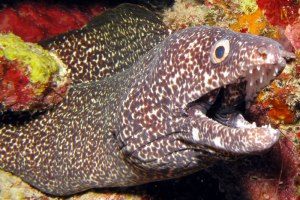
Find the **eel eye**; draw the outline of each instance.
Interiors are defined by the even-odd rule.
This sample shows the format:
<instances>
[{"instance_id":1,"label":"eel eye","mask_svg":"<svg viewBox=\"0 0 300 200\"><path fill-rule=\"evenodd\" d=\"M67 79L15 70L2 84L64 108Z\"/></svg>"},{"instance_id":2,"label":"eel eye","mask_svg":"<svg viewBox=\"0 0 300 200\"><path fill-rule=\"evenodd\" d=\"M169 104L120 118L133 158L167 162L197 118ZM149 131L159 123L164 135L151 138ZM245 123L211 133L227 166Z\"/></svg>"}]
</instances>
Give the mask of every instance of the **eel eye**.
<instances>
[{"instance_id":1,"label":"eel eye","mask_svg":"<svg viewBox=\"0 0 300 200\"><path fill-rule=\"evenodd\" d=\"M216 64L220 63L226 59L229 53L230 49L230 45L229 40L225 39L218 41L213 45L210 55L212 62Z\"/></svg>"}]
</instances>

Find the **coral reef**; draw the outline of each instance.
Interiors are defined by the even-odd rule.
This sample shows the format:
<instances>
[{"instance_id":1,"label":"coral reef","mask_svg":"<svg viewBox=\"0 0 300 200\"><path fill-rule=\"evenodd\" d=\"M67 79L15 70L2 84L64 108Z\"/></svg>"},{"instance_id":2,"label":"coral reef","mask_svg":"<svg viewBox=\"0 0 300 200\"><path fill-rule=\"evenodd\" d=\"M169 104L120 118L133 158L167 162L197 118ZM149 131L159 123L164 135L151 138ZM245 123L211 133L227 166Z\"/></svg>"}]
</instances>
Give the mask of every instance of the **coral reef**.
<instances>
[{"instance_id":1,"label":"coral reef","mask_svg":"<svg viewBox=\"0 0 300 200\"><path fill-rule=\"evenodd\" d=\"M56 55L43 49L43 48L36 44L22 42L22 39L12 34L8 34L6 35L0 34L0 95L1 108L0 111L10 110L15 111L22 111L32 109L45 109L61 101L68 91L69 82L67 68Z\"/></svg>"},{"instance_id":2,"label":"coral reef","mask_svg":"<svg viewBox=\"0 0 300 200\"><path fill-rule=\"evenodd\" d=\"M286 30L285 28L285 33L284 33L291 43L294 48L298 53L299 56L300 48L300 17L299 20L298 20L291 24L287 25Z\"/></svg>"},{"instance_id":3,"label":"coral reef","mask_svg":"<svg viewBox=\"0 0 300 200\"><path fill-rule=\"evenodd\" d=\"M287 0L257 0L257 3L260 9L264 10L265 15L269 21L272 25L278 25L284 27L289 24L292 24L299 16L299 1Z\"/></svg>"},{"instance_id":4,"label":"coral reef","mask_svg":"<svg viewBox=\"0 0 300 200\"><path fill-rule=\"evenodd\" d=\"M241 12L246 14L247 15L254 13L258 8L258 5L256 4L256 0L234 0L233 2L239 5L239 7Z\"/></svg>"},{"instance_id":5,"label":"coral reef","mask_svg":"<svg viewBox=\"0 0 300 200\"><path fill-rule=\"evenodd\" d=\"M183 0L177 0L172 8L168 9L164 12L164 21L168 26L174 30L177 30L185 28L189 26L206 25L215 26L232 29L238 32L245 32L254 34L258 35L275 36L278 30L274 27L271 26L265 17L263 11L259 8L254 0L232 1L221 0L209 1L205 1L204 4L199 4L199 2L195 0L181 1Z\"/></svg>"},{"instance_id":6,"label":"coral reef","mask_svg":"<svg viewBox=\"0 0 300 200\"><path fill-rule=\"evenodd\" d=\"M178 30L186 28L190 26L200 25L205 23L205 16L207 15L208 11L206 8L206 6L202 5L197 2L193 0L177 0L174 5L173 7L169 8L163 13L164 17L164 21L168 26L174 30Z\"/></svg>"},{"instance_id":7,"label":"coral reef","mask_svg":"<svg viewBox=\"0 0 300 200\"><path fill-rule=\"evenodd\" d=\"M233 3L228 4L222 1L217 1L217 4L213 1L207 1L203 4L199 3L199 1L195 0L176 0L173 7L166 9L163 14L164 18L163 19L165 24L173 30L178 30L183 29L187 27L194 26L206 25L215 26L226 28L232 23L234 19L233 16L238 14L235 9L237 5Z\"/></svg>"},{"instance_id":8,"label":"coral reef","mask_svg":"<svg viewBox=\"0 0 300 200\"><path fill-rule=\"evenodd\" d=\"M299 11L299 3L287 0L280 3L276 3L276 0L270 1L263 1L247 0L240 1L234 0L205 0L202 4L195 0L191 0L185 1L181 0L177 0L172 8L168 9L164 12L164 21L168 26L174 30L182 29L191 26L206 25L222 27L232 29L235 31L261 35L269 37L286 42L285 34L290 37L288 37L294 45L299 43L299 35L296 30L298 30L298 26L297 22L299 18L298 9ZM281 33L280 26L283 27L288 26L288 28L285 33ZM276 15L270 14L276 11ZM277 16L282 12L281 16ZM274 17L271 20L270 17ZM282 6L277 6L282 4Z\"/></svg>"},{"instance_id":9,"label":"coral reef","mask_svg":"<svg viewBox=\"0 0 300 200\"><path fill-rule=\"evenodd\" d=\"M40 2L32 1L24 1L16 4L12 6L0 10L0 33L7 33L11 32L21 37L23 40L31 42L37 42L62 33L75 29L79 28L83 26L93 17L100 14L106 8L99 4L94 4L82 6L68 6L57 4L51 4L44 1Z\"/></svg>"},{"instance_id":10,"label":"coral reef","mask_svg":"<svg viewBox=\"0 0 300 200\"><path fill-rule=\"evenodd\" d=\"M237 15L237 22L232 24L231 27L234 31L241 32L245 32L257 35L262 35L263 31L264 31L268 24L264 17L262 10L258 9L254 12L249 14L241 14Z\"/></svg>"}]
</instances>

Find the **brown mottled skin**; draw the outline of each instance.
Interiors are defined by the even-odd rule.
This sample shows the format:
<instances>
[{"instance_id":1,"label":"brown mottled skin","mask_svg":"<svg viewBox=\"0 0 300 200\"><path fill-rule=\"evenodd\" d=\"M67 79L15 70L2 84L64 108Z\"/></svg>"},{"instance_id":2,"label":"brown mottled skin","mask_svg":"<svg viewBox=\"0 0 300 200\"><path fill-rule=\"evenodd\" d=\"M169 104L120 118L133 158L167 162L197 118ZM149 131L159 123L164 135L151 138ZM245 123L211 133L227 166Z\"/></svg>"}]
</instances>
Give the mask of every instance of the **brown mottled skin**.
<instances>
[{"instance_id":1,"label":"brown mottled skin","mask_svg":"<svg viewBox=\"0 0 300 200\"><path fill-rule=\"evenodd\" d=\"M268 68L273 73L274 66L281 67L285 65L284 57L292 57L276 42L266 38L231 32L220 28L196 27L174 33L167 37L168 31L157 17L145 18L150 11L133 5L120 6L121 11L111 15L117 18L112 24L116 29L111 29L109 20L102 23L93 22L91 27L87 27L49 41L43 45L58 52L64 61L69 63L72 71L72 79L76 82L63 102L54 109L41 113L36 113L31 116L8 113L4 114L0 122L0 167L19 176L25 181L44 192L55 195L68 195L92 188L101 187L118 187L135 185L183 176L207 167L219 160L234 156L261 152L269 148L278 140L279 131L265 127L234 127L221 124L217 119L207 117L206 113L215 102L222 87L226 85L250 82L246 75L250 69L260 72L257 66ZM87 48L99 47L104 43L102 54L97 54L97 50L90 54ZM107 38L114 43L106 43L105 35L100 33L115 33L116 39ZM124 27L123 32L118 30L120 20L131 21ZM124 37L133 39L130 43L124 44L116 40ZM127 16L117 13L122 13L122 9L136 11ZM99 43L90 42L90 36L99 37ZM219 46L225 46L225 54L216 52ZM236 102L232 101L227 107L234 107ZM145 32L135 31L145 26ZM267 54L261 52L262 47L268 50ZM141 44L139 40L150 37ZM145 25L148 18L152 25ZM107 74L106 78L100 80L103 74ZM80 51L86 57L81 59ZM89 61L97 56L99 60ZM85 41L83 37L91 34ZM122 44L124 48L117 48ZM136 23L142 18L141 23ZM141 48L142 53L137 52Z\"/></svg>"}]
</instances>

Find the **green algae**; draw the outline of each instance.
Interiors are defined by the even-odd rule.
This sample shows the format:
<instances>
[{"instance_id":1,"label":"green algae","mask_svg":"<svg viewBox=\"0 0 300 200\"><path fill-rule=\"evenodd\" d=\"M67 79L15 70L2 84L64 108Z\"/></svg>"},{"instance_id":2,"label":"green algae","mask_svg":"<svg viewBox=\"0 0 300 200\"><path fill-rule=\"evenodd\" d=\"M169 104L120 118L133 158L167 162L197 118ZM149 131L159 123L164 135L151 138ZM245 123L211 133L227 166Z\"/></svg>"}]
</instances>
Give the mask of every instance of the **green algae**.
<instances>
[{"instance_id":1,"label":"green algae","mask_svg":"<svg viewBox=\"0 0 300 200\"><path fill-rule=\"evenodd\" d=\"M36 44L30 43L26 43L19 37L11 33L9 34L0 34L0 56L8 60L13 61L18 61L20 64L20 68L22 68L29 72L29 77L33 83L40 83L45 84L49 82L51 75L57 73L59 70L61 63L57 62L57 59L53 57L49 51L45 50L40 46Z\"/></svg>"},{"instance_id":2,"label":"green algae","mask_svg":"<svg viewBox=\"0 0 300 200\"><path fill-rule=\"evenodd\" d=\"M242 11L243 13L248 15L254 13L258 8L258 4L257 6L256 0L236 0L232 1L239 5L241 13Z\"/></svg>"}]
</instances>

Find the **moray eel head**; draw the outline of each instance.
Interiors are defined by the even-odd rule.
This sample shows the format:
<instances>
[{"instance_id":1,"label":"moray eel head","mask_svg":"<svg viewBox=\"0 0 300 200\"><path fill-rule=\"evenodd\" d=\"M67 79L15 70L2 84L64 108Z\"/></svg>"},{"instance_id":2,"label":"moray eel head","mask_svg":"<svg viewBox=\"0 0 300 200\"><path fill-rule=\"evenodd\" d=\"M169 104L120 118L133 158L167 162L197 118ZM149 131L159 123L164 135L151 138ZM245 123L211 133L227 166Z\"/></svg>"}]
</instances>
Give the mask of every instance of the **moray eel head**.
<instances>
[{"instance_id":1,"label":"moray eel head","mask_svg":"<svg viewBox=\"0 0 300 200\"><path fill-rule=\"evenodd\" d=\"M265 151L278 141L280 132L268 125L259 127L246 121L240 113L239 108L253 100L257 92L270 83L284 67L287 59L294 58L293 54L285 51L280 44L273 40L263 37L231 32L221 28L199 27L194 27L174 33L151 52L155 55L150 58L146 56L147 63L152 67L147 73L147 77L142 80L137 79L134 87L130 92L123 104L124 113L123 122L126 127L120 138L124 146L123 153L128 153L131 161L146 168L153 169L183 169L205 167L220 159L226 159L231 156L259 153ZM129 118L126 112L132 114ZM126 134L126 132L135 132L132 134Z\"/></svg>"}]
</instances>

